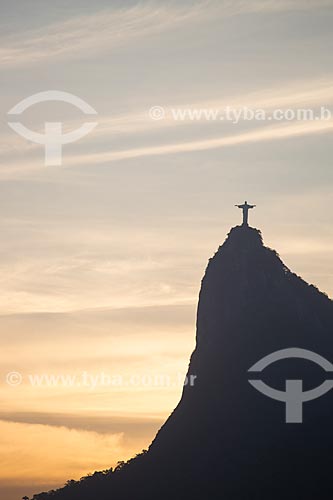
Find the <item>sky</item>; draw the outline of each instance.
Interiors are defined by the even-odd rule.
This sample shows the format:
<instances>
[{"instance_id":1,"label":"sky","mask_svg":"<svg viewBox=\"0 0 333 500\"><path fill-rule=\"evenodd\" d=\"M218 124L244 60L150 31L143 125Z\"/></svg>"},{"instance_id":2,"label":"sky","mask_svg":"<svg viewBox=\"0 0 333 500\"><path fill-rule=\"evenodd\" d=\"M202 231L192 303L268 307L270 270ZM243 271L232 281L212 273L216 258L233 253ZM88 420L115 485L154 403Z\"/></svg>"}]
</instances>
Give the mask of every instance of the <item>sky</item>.
<instances>
[{"instance_id":1,"label":"sky","mask_svg":"<svg viewBox=\"0 0 333 500\"><path fill-rule=\"evenodd\" d=\"M248 201L258 206L250 212L250 223L262 231L265 244L278 251L286 266L333 297L332 161L333 140L332 0L232 1L84 1L0 0L1 119L0 124L0 334L1 338L0 429L0 497L11 500L54 487L98 469L106 469L148 447L159 427L177 404L195 339L195 316L200 283L209 259L223 242L231 227L239 224L241 215L234 205ZM96 110L96 116L86 116L73 105L61 102L36 103L14 120L41 134L47 122L61 122L66 133L91 120L98 125L82 139L63 146L62 165L45 165L44 146L25 139L10 128L8 111L27 97L50 90L74 94ZM275 109L331 110L331 118L316 120L245 120L175 118L174 110L227 109L259 109L270 115Z\"/></svg>"}]
</instances>

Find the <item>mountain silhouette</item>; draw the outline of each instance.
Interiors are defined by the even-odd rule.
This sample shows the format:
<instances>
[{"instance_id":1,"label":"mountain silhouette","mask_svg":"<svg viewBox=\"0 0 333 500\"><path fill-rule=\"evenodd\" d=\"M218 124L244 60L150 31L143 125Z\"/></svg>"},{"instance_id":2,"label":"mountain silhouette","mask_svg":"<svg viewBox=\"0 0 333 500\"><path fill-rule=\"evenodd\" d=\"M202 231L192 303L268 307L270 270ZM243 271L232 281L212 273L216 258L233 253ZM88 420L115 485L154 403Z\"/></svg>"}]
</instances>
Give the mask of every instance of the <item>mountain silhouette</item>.
<instances>
[{"instance_id":1,"label":"mountain silhouette","mask_svg":"<svg viewBox=\"0 0 333 500\"><path fill-rule=\"evenodd\" d=\"M209 262L201 287L197 316L196 347L191 357L187 377L180 402L158 433L148 450L126 463L122 463L114 470L98 472L79 481L71 481L62 489L33 496L34 500L128 500L132 499L221 500L327 500L333 497L332 469L333 435L333 391L303 405L303 423L286 423L286 403L264 396L248 382L254 376L247 371L265 356L280 350L296 348L314 352L333 362L333 302L315 287L309 285L285 266L276 252L264 246L260 231L247 226L237 226L232 228L225 242ZM303 391L315 388L331 375L311 361L293 358L273 363L256 377L279 391L286 391L286 380L303 380Z\"/></svg>"}]
</instances>

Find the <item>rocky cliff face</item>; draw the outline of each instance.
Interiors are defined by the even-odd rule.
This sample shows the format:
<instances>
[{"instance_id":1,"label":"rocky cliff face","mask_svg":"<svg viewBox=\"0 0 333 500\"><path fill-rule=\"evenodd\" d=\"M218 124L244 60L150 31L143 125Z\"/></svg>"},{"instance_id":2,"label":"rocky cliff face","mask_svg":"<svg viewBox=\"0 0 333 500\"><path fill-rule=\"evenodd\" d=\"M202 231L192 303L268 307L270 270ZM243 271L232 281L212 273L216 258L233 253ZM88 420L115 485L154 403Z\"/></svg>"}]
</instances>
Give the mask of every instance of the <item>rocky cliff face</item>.
<instances>
[{"instance_id":1,"label":"rocky cliff face","mask_svg":"<svg viewBox=\"0 0 333 500\"><path fill-rule=\"evenodd\" d=\"M157 435L147 453L103 480L97 488L91 480L90 492L84 483L54 498L163 499L252 500L283 499L324 500L333 498L331 474L333 441L333 391L313 401L303 404L303 423L285 423L285 403L264 396L250 385L248 369L265 356L281 349L298 348L312 351L333 362L333 303L323 294L287 269L275 252L265 247L259 231L250 227L240 226L232 229L227 239L210 261L202 282L197 315L197 344L189 364L188 379L195 382L184 387L181 401ZM271 364L258 377L272 387L285 391L286 379L302 379L305 390L318 386L327 376L323 370L312 362L300 359L289 359Z\"/></svg>"},{"instance_id":2,"label":"rocky cliff face","mask_svg":"<svg viewBox=\"0 0 333 500\"><path fill-rule=\"evenodd\" d=\"M207 492L228 500L281 498L330 498L332 494L330 477L331 451L333 445L333 392L303 406L303 424L286 424L285 419L285 404L267 397L255 390L249 383L248 368L270 353L287 348L299 348L313 351L333 362L333 304L327 297L295 275L284 265L276 253L263 245L260 232L254 228L240 226L232 229L226 241L210 261L202 282L197 317L197 344L190 363L188 376L196 375L195 386L185 386L180 403L158 434L150 449L151 458L157 462L169 459L176 474L180 471L188 478L187 491L192 489L192 495ZM302 379L306 390L317 386L327 377L322 369L309 361L289 359L270 365L259 377L272 387L285 391L285 379Z\"/></svg>"}]
</instances>

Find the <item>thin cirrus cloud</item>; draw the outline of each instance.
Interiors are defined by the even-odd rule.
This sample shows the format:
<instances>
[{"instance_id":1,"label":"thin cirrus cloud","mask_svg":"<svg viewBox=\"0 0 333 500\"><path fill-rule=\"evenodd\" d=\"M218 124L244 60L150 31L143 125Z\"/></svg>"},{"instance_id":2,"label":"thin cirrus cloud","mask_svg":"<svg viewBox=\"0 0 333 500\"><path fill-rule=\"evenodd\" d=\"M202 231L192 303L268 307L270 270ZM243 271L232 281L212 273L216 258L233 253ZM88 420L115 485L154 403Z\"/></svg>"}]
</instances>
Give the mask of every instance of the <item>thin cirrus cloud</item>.
<instances>
[{"instance_id":1,"label":"thin cirrus cloud","mask_svg":"<svg viewBox=\"0 0 333 500\"><path fill-rule=\"evenodd\" d=\"M98 137L117 135L135 134L175 127L194 124L199 121L201 125L212 123L212 120L206 119L203 112L201 119L192 120L187 116L181 119L175 119L172 110L218 110L222 111L228 106L233 109L237 110L241 108L260 109L267 111L280 108L294 109L298 106L329 106L333 101L333 80L329 78L312 80L308 82L291 82L288 88L270 88L244 95L233 96L211 100L186 103L170 104L163 106L165 110L165 118L160 120L154 120L150 118L148 109L134 111L113 116L98 116L98 126L94 132L86 137L84 141L90 141ZM28 142L13 134L6 134L1 136L0 149L0 156L10 153L17 153L30 151L40 148L40 145ZM66 130L72 130L79 125L77 121L66 124Z\"/></svg>"},{"instance_id":2,"label":"thin cirrus cloud","mask_svg":"<svg viewBox=\"0 0 333 500\"><path fill-rule=\"evenodd\" d=\"M102 10L92 15L85 15L51 24L44 28L24 32L18 36L9 36L1 38L0 61L2 66L10 67L23 66L44 61L49 58L71 59L79 57L86 57L97 52L115 49L133 41L179 27L201 23L206 19L227 19L233 16L252 13L297 10L309 10L319 5L323 7L331 5L327 0L303 2L299 0L287 0L279 2L269 1L229 2L225 0L221 2L208 0L181 6L174 1L167 4L155 3L139 3L131 7L123 8L110 8Z\"/></svg>"},{"instance_id":3,"label":"thin cirrus cloud","mask_svg":"<svg viewBox=\"0 0 333 500\"><path fill-rule=\"evenodd\" d=\"M214 121L206 118L205 111L223 111L228 107L238 111L242 108L259 109L268 112L278 109L296 109L301 106L306 107L322 106L328 108L333 101L333 79L326 78L305 82L299 81L291 83L288 88L270 88L244 95L219 98L213 100L163 105L165 116L162 120L154 120L150 118L148 109L120 115L100 117L98 127L93 135L87 137L87 141L98 136L149 132L177 126L192 125L198 122L202 125L210 124ZM191 119L188 114L180 119L175 119L176 110L197 110L202 116L198 119Z\"/></svg>"},{"instance_id":4,"label":"thin cirrus cloud","mask_svg":"<svg viewBox=\"0 0 333 500\"><path fill-rule=\"evenodd\" d=\"M105 151L99 153L67 156L63 166L72 167L94 166L107 163L144 157L178 154L225 148L238 145L288 139L293 137L327 133L333 131L333 119L317 121L283 123L284 125L259 128L249 132L244 132L224 137L224 136L211 139L197 140L178 143L173 143L114 151ZM35 162L15 163L13 167L4 166L0 171L1 178L6 179L23 173L27 173L40 170L41 166Z\"/></svg>"},{"instance_id":5,"label":"thin cirrus cloud","mask_svg":"<svg viewBox=\"0 0 333 500\"><path fill-rule=\"evenodd\" d=\"M94 165L98 164L135 158L153 156L201 151L220 148L249 143L254 143L266 141L286 139L291 137L300 136L311 134L326 133L333 130L333 119L325 121L293 122L290 124L285 124L281 126L264 127L253 131L217 138L154 146L117 151L105 152L87 155L67 157L66 166L80 166L92 164Z\"/></svg>"},{"instance_id":6,"label":"thin cirrus cloud","mask_svg":"<svg viewBox=\"0 0 333 500\"><path fill-rule=\"evenodd\" d=\"M85 142L91 142L105 138L124 135L153 133L180 126L187 127L187 132L191 132L191 128L198 123L202 126L211 125L214 121L207 119L192 120L188 118L176 120L172 114L172 109L189 110L223 110L228 106L236 110L246 107L252 109L261 109L268 113L275 109L312 109L316 114L319 106L323 106L333 114L331 104L333 100L333 84L330 78L313 80L308 82L292 82L286 89L270 88L245 95L235 96L228 98L197 102L185 105L169 106L165 108L166 114L163 120L154 120L149 117L148 110L126 113L116 116L102 116L99 120L99 125L96 130L85 138ZM66 156L65 166L81 166L151 156L172 154L221 148L240 144L283 139L300 135L324 133L329 132L332 128L332 119L307 121L284 121L272 126L256 126L262 122L255 122L256 127L250 131L240 131L221 137L198 140L189 140L177 143L129 148L125 150L103 151L97 153ZM18 154L14 163L4 167L0 172L3 178L38 169L39 165L37 161L20 163L17 159L22 152L33 152L40 149L40 145L32 144L19 137L8 135L2 136L0 151L0 156L5 156L14 152ZM77 122L72 122L65 127L71 130L75 127ZM150 135L147 139L151 142L154 136ZM236 125L230 124L233 129Z\"/></svg>"},{"instance_id":7,"label":"thin cirrus cloud","mask_svg":"<svg viewBox=\"0 0 333 500\"><path fill-rule=\"evenodd\" d=\"M138 4L130 8L112 9L107 9L100 11L93 15L83 16L52 24L43 29L25 32L17 38L12 36L1 40L0 59L2 65L11 66L18 66L41 62L48 58L67 58L72 59L82 55L87 56L101 50L112 50L134 40L159 33L169 29L173 29L179 24L198 21L205 15L207 2L201 2L190 9L174 4L166 6L156 4L153 9L151 4Z\"/></svg>"}]
</instances>

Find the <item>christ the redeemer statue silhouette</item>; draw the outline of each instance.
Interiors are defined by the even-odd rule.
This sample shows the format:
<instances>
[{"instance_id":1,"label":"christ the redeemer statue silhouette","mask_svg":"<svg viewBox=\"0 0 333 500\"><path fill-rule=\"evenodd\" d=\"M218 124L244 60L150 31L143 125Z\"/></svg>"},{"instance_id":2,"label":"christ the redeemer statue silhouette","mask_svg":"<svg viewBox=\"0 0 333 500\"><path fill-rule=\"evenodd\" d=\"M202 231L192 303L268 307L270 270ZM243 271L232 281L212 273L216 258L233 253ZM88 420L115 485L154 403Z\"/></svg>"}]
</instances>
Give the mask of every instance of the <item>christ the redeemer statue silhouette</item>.
<instances>
[{"instance_id":1,"label":"christ the redeemer statue silhouette","mask_svg":"<svg viewBox=\"0 0 333 500\"><path fill-rule=\"evenodd\" d=\"M251 209L255 207L257 205L251 205L246 202L248 201L245 201L245 203L241 205L234 205L237 207L242 209L243 213L243 226L248 226L248 215L249 209Z\"/></svg>"}]
</instances>

